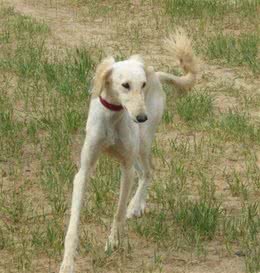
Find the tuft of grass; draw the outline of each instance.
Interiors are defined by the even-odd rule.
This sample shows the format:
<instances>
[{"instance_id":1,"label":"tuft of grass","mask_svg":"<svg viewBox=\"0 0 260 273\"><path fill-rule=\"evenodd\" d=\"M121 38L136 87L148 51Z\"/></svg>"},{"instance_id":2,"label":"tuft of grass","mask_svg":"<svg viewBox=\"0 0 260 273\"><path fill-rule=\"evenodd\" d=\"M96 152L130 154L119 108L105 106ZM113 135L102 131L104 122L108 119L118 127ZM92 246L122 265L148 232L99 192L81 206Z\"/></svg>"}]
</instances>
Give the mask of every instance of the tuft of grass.
<instances>
[{"instance_id":1,"label":"tuft of grass","mask_svg":"<svg viewBox=\"0 0 260 273\"><path fill-rule=\"evenodd\" d=\"M176 104L176 108L179 115L183 120L188 121L202 121L210 117L213 113L213 99L209 94L205 93L198 93L194 92L187 95L179 99Z\"/></svg>"},{"instance_id":2,"label":"tuft of grass","mask_svg":"<svg viewBox=\"0 0 260 273\"><path fill-rule=\"evenodd\" d=\"M187 201L181 204L178 209L175 213L174 217L177 223L181 225L181 229L190 234L190 237L196 238L197 236L207 239L213 239L217 229L218 223L222 214L222 209L221 211L220 205L213 203L206 202L201 200L196 202Z\"/></svg>"},{"instance_id":3,"label":"tuft of grass","mask_svg":"<svg viewBox=\"0 0 260 273\"><path fill-rule=\"evenodd\" d=\"M134 223L133 229L140 235L145 237L146 238L154 241L161 245L166 244L169 239L171 235L171 228L169 224L169 219L167 219L167 215L163 210L160 212L151 212L146 218L141 220L142 221L136 220Z\"/></svg>"},{"instance_id":4,"label":"tuft of grass","mask_svg":"<svg viewBox=\"0 0 260 273\"><path fill-rule=\"evenodd\" d=\"M228 174L225 175L226 181L229 186L230 190L232 194L232 196L242 196L244 200L248 200L248 192L247 187L243 181L241 181L241 178L239 174L235 171L233 171L233 173L228 175Z\"/></svg>"}]
</instances>

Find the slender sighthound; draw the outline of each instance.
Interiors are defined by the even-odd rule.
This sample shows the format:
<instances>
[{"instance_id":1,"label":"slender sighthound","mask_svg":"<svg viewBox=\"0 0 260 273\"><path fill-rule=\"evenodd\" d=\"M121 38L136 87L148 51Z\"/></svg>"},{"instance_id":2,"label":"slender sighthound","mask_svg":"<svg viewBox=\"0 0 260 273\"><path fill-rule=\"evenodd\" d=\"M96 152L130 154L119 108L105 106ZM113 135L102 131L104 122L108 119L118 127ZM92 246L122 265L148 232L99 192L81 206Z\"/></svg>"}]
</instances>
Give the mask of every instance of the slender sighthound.
<instances>
[{"instance_id":1,"label":"slender sighthound","mask_svg":"<svg viewBox=\"0 0 260 273\"><path fill-rule=\"evenodd\" d=\"M186 75L180 77L167 73L154 71L153 67L145 65L140 55L135 55L124 61L116 62L113 57L106 58L98 65L95 75L86 129L86 136L81 153L80 168L73 181L73 190L70 220L65 240L65 247L63 261L59 273L74 273L74 261L78 239L80 211L85 187L89 180L97 160L101 153L105 152L117 158L120 163L122 173L118 206L113 221L111 231L106 244L106 249L113 249L117 247L122 236L126 218L143 215L145 209L147 190L151 180L151 169L150 162L152 141L163 114L166 98L160 83L166 82L182 89L189 89L194 85L197 72L197 60L193 53L191 42L182 30L178 30L165 41L165 46L171 54L175 55ZM135 172L137 172L139 182L137 190L127 207Z\"/></svg>"}]
</instances>

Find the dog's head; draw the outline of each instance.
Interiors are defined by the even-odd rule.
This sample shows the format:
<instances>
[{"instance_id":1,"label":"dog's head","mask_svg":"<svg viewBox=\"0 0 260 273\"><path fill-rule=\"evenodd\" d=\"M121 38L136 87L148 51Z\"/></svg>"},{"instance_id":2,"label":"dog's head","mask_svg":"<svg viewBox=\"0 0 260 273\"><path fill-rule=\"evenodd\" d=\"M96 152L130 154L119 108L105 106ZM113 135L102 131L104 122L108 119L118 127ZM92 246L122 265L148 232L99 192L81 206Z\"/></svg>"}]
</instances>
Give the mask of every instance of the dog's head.
<instances>
[{"instance_id":1,"label":"dog's head","mask_svg":"<svg viewBox=\"0 0 260 273\"><path fill-rule=\"evenodd\" d=\"M94 89L93 91L95 96L101 95L102 92L107 92L107 95L115 100L116 102L121 104L128 112L131 118L136 122L144 122L148 119L146 110L145 101L145 96L147 84L147 71L144 65L143 61L139 55L133 55L128 60L117 62L115 62L113 58L107 58L98 66L95 77L94 84Z\"/></svg>"}]
</instances>

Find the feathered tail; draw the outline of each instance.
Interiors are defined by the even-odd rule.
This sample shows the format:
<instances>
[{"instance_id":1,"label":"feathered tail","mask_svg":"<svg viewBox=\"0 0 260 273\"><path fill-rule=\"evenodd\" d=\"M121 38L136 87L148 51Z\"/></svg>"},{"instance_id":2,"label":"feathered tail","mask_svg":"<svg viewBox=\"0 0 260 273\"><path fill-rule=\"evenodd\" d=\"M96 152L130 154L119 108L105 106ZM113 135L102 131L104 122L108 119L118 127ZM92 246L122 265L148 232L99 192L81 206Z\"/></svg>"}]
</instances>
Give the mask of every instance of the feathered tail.
<instances>
[{"instance_id":1,"label":"feathered tail","mask_svg":"<svg viewBox=\"0 0 260 273\"><path fill-rule=\"evenodd\" d=\"M174 33L169 38L165 39L165 47L179 62L180 67L184 70L185 74L184 76L178 76L163 72L156 72L161 82L170 83L179 88L184 89L188 89L192 87L195 83L198 70L198 61L197 57L193 54L192 44L191 40L187 37L186 33L181 29L179 29Z\"/></svg>"}]
</instances>

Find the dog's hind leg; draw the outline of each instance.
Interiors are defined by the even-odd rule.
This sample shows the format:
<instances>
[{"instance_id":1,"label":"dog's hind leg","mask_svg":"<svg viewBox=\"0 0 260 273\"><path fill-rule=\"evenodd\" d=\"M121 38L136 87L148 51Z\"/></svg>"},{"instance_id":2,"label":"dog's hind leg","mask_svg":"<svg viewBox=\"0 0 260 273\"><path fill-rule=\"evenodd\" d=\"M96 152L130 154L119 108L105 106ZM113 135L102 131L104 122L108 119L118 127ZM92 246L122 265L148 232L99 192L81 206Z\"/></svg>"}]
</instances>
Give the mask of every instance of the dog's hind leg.
<instances>
[{"instance_id":1,"label":"dog's hind leg","mask_svg":"<svg viewBox=\"0 0 260 273\"><path fill-rule=\"evenodd\" d=\"M90 141L87 137L82 149L81 156L80 168L77 174L75 175L73 183L73 190L72 199L71 214L67 233L65 239L65 245L64 256L62 264L60 269L60 273L73 273L74 262L74 258L77 246L79 221L83 195L86 183L89 178L94 167L99 154L98 145Z\"/></svg>"},{"instance_id":2,"label":"dog's hind leg","mask_svg":"<svg viewBox=\"0 0 260 273\"><path fill-rule=\"evenodd\" d=\"M136 217L140 217L144 212L146 205L146 199L148 187L150 183L151 178L150 153L150 149L146 149L141 152L140 157L136 165L136 169L139 177L138 186L137 190L134 196L131 200L128 207L127 212L127 218L130 218L136 216Z\"/></svg>"},{"instance_id":3,"label":"dog's hind leg","mask_svg":"<svg viewBox=\"0 0 260 273\"><path fill-rule=\"evenodd\" d=\"M119 199L118 206L113 222L111 232L106 245L106 250L107 252L110 248L112 250L118 246L120 242L120 238L122 238L124 226L126 218L126 214L128 198L130 193L133 182L134 176L134 168L132 164L128 165L130 164L124 165L122 163L121 168L121 173L122 171L121 177L120 194Z\"/></svg>"}]
</instances>

